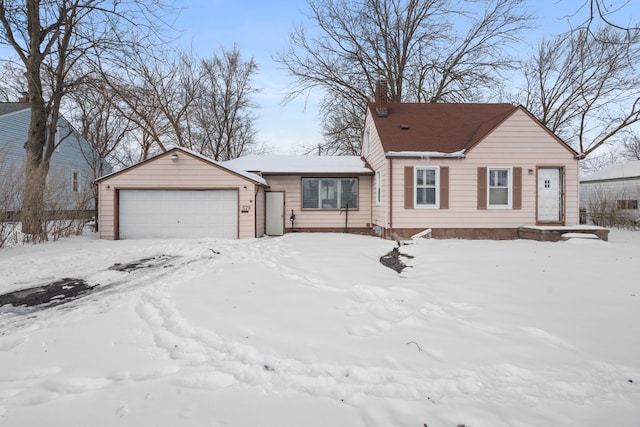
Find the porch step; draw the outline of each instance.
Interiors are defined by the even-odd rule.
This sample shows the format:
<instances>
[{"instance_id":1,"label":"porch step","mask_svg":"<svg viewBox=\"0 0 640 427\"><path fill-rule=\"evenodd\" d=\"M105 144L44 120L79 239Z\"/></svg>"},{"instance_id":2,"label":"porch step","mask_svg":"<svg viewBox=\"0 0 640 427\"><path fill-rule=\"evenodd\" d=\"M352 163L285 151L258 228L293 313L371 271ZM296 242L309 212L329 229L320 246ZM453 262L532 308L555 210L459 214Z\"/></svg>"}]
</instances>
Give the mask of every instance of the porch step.
<instances>
[{"instance_id":1,"label":"porch step","mask_svg":"<svg viewBox=\"0 0 640 427\"><path fill-rule=\"evenodd\" d=\"M576 225L574 226L522 226L518 228L518 237L522 239L527 239L541 241L555 242L577 237L588 238L597 238L608 242L609 229L596 226Z\"/></svg>"}]
</instances>

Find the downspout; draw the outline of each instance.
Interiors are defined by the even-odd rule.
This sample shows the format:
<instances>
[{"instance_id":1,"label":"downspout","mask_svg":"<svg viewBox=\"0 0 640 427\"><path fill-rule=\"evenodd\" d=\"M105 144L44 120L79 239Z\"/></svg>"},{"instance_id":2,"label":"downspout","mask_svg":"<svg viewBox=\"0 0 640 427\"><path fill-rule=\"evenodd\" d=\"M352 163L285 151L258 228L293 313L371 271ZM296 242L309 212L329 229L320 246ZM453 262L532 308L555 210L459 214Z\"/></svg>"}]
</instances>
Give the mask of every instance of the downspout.
<instances>
[{"instance_id":1,"label":"downspout","mask_svg":"<svg viewBox=\"0 0 640 427\"><path fill-rule=\"evenodd\" d=\"M258 185L254 184L254 189L255 187L253 202L254 200L254 219L253 223L254 225L254 238L258 238L257 231L257 223L258 225L257 218L257 214L258 216L257 209L258 204L257 201L257 196L259 192L260 188L260 185ZM266 199L265 202L266 204ZM266 222L266 217L265 220ZM266 228L266 223L265 226Z\"/></svg>"},{"instance_id":2,"label":"downspout","mask_svg":"<svg viewBox=\"0 0 640 427\"><path fill-rule=\"evenodd\" d=\"M389 199L388 203L389 209L389 235L393 234L393 209L392 205L393 201L393 159L391 156L389 159L389 169L388 173L389 177Z\"/></svg>"},{"instance_id":3,"label":"downspout","mask_svg":"<svg viewBox=\"0 0 640 427\"><path fill-rule=\"evenodd\" d=\"M348 231L348 219L349 207L350 201L347 201L345 209L341 209L340 212L341 215L344 210L345 212L345 220L344 233L347 233ZM293 216L293 213L292 214Z\"/></svg>"}]
</instances>

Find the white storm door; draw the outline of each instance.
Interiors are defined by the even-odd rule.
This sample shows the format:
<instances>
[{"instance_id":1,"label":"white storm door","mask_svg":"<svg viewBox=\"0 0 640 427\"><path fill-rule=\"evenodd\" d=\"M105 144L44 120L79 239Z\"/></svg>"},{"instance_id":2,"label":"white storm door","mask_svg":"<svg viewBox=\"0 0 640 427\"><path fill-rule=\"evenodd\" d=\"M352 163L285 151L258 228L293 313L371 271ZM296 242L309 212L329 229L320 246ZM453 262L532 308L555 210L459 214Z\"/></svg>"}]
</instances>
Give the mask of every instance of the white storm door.
<instances>
[{"instance_id":1,"label":"white storm door","mask_svg":"<svg viewBox=\"0 0 640 427\"><path fill-rule=\"evenodd\" d=\"M237 190L119 190L119 239L144 238L190 238L209 237L230 238L234 239L238 237L238 197Z\"/></svg>"},{"instance_id":2,"label":"white storm door","mask_svg":"<svg viewBox=\"0 0 640 427\"><path fill-rule=\"evenodd\" d=\"M266 192L266 234L273 236L280 236L284 234L284 192Z\"/></svg>"},{"instance_id":3,"label":"white storm door","mask_svg":"<svg viewBox=\"0 0 640 427\"><path fill-rule=\"evenodd\" d=\"M540 168L538 172L537 197L537 214L539 223L561 223L563 220L563 209L564 207L562 187L562 169L556 168Z\"/></svg>"}]
</instances>

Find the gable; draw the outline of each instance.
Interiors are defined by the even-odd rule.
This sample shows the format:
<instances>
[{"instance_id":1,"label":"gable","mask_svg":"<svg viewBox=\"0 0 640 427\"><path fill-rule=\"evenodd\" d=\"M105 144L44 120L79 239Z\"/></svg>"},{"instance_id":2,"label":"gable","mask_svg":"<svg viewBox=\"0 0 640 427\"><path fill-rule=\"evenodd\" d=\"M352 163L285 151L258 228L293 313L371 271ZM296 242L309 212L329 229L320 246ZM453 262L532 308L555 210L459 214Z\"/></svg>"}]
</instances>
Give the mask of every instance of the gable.
<instances>
[{"instance_id":1,"label":"gable","mask_svg":"<svg viewBox=\"0 0 640 427\"><path fill-rule=\"evenodd\" d=\"M97 179L96 183L104 182L127 175L129 175L133 178L146 176L146 180L154 180L154 182L185 178L190 181L197 182L202 173L207 174L209 178L213 176L231 176L235 179L240 179L244 181L259 185L266 186L267 184L263 178L254 174L243 171L236 170L225 166L196 152L180 147L175 148L129 167ZM183 165L188 162L190 171L196 176L184 177L186 172L184 168L177 169L168 165ZM176 160L171 159L175 154Z\"/></svg>"},{"instance_id":2,"label":"gable","mask_svg":"<svg viewBox=\"0 0 640 427\"><path fill-rule=\"evenodd\" d=\"M389 115L381 118L375 113L375 104L369 104L369 112L376 128L385 154L405 154L409 157L420 157L420 153L442 154L462 154L470 151L518 111L523 112L528 122L525 127L542 131L575 156L576 152L539 122L536 118L523 107L510 104L467 104L445 103L414 104L408 103L389 103Z\"/></svg>"},{"instance_id":3,"label":"gable","mask_svg":"<svg viewBox=\"0 0 640 427\"><path fill-rule=\"evenodd\" d=\"M579 157L575 151L533 117L524 107L519 107L465 151L466 157L477 156L486 157L488 162L492 158L501 158L506 154L514 159L528 160L540 163L546 163L552 161L564 163L568 161L576 161Z\"/></svg>"}]
</instances>

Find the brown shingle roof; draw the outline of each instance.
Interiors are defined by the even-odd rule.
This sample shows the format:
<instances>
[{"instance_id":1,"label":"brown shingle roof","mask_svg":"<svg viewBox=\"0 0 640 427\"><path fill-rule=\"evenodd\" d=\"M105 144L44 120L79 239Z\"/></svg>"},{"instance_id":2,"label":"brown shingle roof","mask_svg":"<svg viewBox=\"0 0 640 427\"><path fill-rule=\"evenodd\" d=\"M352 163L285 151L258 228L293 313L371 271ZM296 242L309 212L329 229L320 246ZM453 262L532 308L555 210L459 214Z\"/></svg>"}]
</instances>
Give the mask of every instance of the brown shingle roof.
<instances>
[{"instance_id":1,"label":"brown shingle roof","mask_svg":"<svg viewBox=\"0 0 640 427\"><path fill-rule=\"evenodd\" d=\"M370 103L369 108L382 143L385 152L396 151L429 151L447 153L453 153L464 149L468 149L478 142L518 108L512 104L502 103L487 104L459 103L389 103L387 118L376 116L374 103Z\"/></svg>"}]
</instances>

